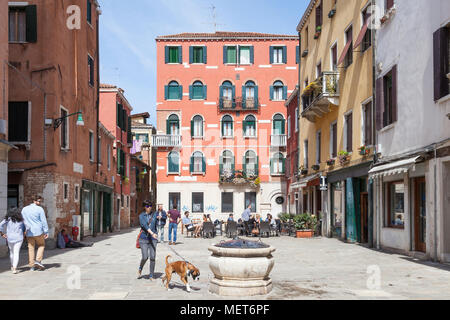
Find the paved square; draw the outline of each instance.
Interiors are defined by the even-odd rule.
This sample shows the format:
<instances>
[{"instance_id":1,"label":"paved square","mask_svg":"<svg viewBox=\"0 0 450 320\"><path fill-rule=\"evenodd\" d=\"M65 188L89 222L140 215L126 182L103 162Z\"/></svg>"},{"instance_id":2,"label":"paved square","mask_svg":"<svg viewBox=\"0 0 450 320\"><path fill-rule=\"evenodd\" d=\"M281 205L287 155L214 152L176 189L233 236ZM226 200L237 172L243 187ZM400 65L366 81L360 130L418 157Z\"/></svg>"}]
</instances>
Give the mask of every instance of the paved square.
<instances>
[{"instance_id":1,"label":"paved square","mask_svg":"<svg viewBox=\"0 0 450 320\"><path fill-rule=\"evenodd\" d=\"M273 291L266 297L244 297L248 299L421 299L450 299L450 266L415 260L409 257L381 252L327 238L299 239L284 237L263 239L263 241L276 247L275 258L275 266L271 274L274 286ZM179 236L179 244L173 248L201 270L200 280L196 282L191 281L192 292L188 294L176 274L172 279L173 290L168 291L163 288L160 278L152 282L145 279L137 280L137 270L140 259L140 251L134 247L138 229L131 229L93 239L95 243L93 247L79 249L53 250L46 250L44 264L49 268L43 272L29 272L27 266L27 250L22 251L20 263L22 272L14 276L10 271L9 258L0 259L0 281L2 288L0 299L129 299L136 300L147 299L166 300L175 299L186 300L233 299L233 297L223 298L208 293L208 279L213 276L208 267L209 245L225 240L222 236L211 239L195 239ZM166 245L159 244L157 250L156 274L160 277L165 267L165 256L169 254L176 258ZM380 270L380 289L370 290L375 282L374 271ZM142 275L148 276L148 262ZM79 283L81 289L76 289Z\"/></svg>"}]
</instances>

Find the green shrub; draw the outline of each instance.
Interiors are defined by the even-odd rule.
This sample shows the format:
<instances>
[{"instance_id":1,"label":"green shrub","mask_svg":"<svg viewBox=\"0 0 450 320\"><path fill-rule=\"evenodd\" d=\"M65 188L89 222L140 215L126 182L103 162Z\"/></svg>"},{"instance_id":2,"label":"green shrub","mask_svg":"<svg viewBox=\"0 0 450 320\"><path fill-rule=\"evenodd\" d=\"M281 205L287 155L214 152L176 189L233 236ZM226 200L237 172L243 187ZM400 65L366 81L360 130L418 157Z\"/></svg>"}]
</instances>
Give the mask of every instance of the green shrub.
<instances>
[{"instance_id":1,"label":"green shrub","mask_svg":"<svg viewBox=\"0 0 450 320\"><path fill-rule=\"evenodd\" d=\"M318 225L318 221L317 217L308 213L304 213L296 216L293 218L294 222L294 224L297 230L314 230L316 229Z\"/></svg>"}]
</instances>

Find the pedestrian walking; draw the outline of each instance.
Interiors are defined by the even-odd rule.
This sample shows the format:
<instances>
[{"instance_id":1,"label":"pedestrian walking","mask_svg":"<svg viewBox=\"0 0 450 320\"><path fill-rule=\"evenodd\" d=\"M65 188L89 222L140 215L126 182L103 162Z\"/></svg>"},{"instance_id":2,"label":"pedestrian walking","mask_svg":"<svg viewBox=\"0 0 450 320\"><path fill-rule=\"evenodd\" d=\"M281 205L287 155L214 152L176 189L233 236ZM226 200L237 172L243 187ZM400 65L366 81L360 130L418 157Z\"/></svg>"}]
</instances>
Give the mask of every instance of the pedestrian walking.
<instances>
[{"instance_id":1,"label":"pedestrian walking","mask_svg":"<svg viewBox=\"0 0 450 320\"><path fill-rule=\"evenodd\" d=\"M158 209L156 212L157 224L157 228L158 234L160 238L159 242L164 242L164 229L166 224L167 218L167 213L163 210L163 206L162 205L158 205Z\"/></svg>"},{"instance_id":2,"label":"pedestrian walking","mask_svg":"<svg viewBox=\"0 0 450 320\"><path fill-rule=\"evenodd\" d=\"M23 208L22 213L25 224L28 226L26 234L28 243L29 261L30 270L34 271L36 267L40 270L45 270L45 267L42 263L45 247L45 240L48 239L48 226L46 217L43 208L40 206L43 201L42 197L35 195L32 199L33 203ZM35 255L36 246L37 248L37 254Z\"/></svg>"},{"instance_id":3,"label":"pedestrian walking","mask_svg":"<svg viewBox=\"0 0 450 320\"><path fill-rule=\"evenodd\" d=\"M18 208L9 211L4 220L0 222L0 236L6 239L8 244L10 255L11 269L14 274L18 273L17 269L19 261L20 251L22 245L24 240L24 234L27 228L24 222L22 215Z\"/></svg>"},{"instance_id":4,"label":"pedestrian walking","mask_svg":"<svg viewBox=\"0 0 450 320\"><path fill-rule=\"evenodd\" d=\"M154 280L154 274L156 255L156 250L158 239L156 217L156 212L152 213L152 207L150 203L144 201L144 212L141 213L139 217L140 227L141 225L142 232L140 236L139 241L142 256L138 273L138 279L141 278L143 268L146 262L150 259L149 274L149 280Z\"/></svg>"},{"instance_id":5,"label":"pedestrian walking","mask_svg":"<svg viewBox=\"0 0 450 320\"><path fill-rule=\"evenodd\" d=\"M169 245L176 245L177 235L177 231L178 225L181 219L181 217L180 213L177 209L177 204L173 204L173 209L168 212L169 220L169 235L168 237L169 241ZM172 233L173 235L173 243L172 240Z\"/></svg>"}]
</instances>

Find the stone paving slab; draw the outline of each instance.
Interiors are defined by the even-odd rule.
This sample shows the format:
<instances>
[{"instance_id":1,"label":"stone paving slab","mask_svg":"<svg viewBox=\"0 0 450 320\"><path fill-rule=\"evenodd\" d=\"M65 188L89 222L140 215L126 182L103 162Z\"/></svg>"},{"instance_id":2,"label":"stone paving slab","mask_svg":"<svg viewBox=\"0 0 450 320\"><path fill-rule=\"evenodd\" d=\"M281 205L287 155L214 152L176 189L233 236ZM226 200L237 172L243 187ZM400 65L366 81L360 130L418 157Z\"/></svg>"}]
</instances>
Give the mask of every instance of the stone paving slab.
<instances>
[{"instance_id":1,"label":"stone paving slab","mask_svg":"<svg viewBox=\"0 0 450 320\"><path fill-rule=\"evenodd\" d=\"M387 299L450 299L450 266L423 261L400 255L382 252L328 238L298 239L287 237L270 238L262 240L278 249L273 253L275 265L271 275L273 282L273 290L268 296L248 297L219 297L208 292L208 283L212 275L208 266L209 251L208 246L220 242L224 237L212 239L196 239L179 236L179 244L174 249L199 268L201 273L200 280L195 282L190 281L192 292L188 293L176 274L172 279L172 290L168 291L162 285L161 278L165 265L165 258L168 254L172 255L172 261L179 260L167 245L159 244L157 248L156 281L150 281L145 278L148 274L148 264L144 267L143 279L137 279L137 270L140 259L140 251L134 247L138 230L132 229L91 239L95 246L81 249L46 250L44 264L49 268L44 271L28 272L26 249L21 252L21 272L15 276L11 272L8 258L0 258L0 281L2 288L0 300L29 299L124 300L140 300L144 299L159 300L229 300L233 299L272 300L286 299L291 300L322 300L333 299L356 300ZM373 290L367 286L373 268L380 268L380 287ZM80 286L77 290L77 280Z\"/></svg>"}]
</instances>

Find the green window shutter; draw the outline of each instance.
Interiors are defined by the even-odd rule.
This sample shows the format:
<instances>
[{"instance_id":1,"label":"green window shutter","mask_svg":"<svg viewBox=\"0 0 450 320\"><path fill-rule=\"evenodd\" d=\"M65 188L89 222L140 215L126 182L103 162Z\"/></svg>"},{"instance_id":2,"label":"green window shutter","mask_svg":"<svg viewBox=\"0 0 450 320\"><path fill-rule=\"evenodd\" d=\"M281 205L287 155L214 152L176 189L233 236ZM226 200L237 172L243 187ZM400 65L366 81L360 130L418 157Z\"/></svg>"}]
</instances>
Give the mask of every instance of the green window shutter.
<instances>
[{"instance_id":1,"label":"green window shutter","mask_svg":"<svg viewBox=\"0 0 450 320\"><path fill-rule=\"evenodd\" d=\"M168 120L166 120L166 134L169 135L170 135L170 121Z\"/></svg>"},{"instance_id":2,"label":"green window shutter","mask_svg":"<svg viewBox=\"0 0 450 320\"><path fill-rule=\"evenodd\" d=\"M189 49L189 63L192 64L193 62L194 47L190 46Z\"/></svg>"},{"instance_id":3,"label":"green window shutter","mask_svg":"<svg viewBox=\"0 0 450 320\"><path fill-rule=\"evenodd\" d=\"M206 100L207 100L207 85L204 85L203 88L203 99Z\"/></svg>"},{"instance_id":4,"label":"green window shutter","mask_svg":"<svg viewBox=\"0 0 450 320\"><path fill-rule=\"evenodd\" d=\"M32 43L36 43L37 41L37 6L35 5L30 5L25 7L26 19L26 41Z\"/></svg>"},{"instance_id":5,"label":"green window shutter","mask_svg":"<svg viewBox=\"0 0 450 320\"><path fill-rule=\"evenodd\" d=\"M228 63L228 59L227 54L228 54L227 49L229 47L225 46L223 48L223 64L227 64Z\"/></svg>"},{"instance_id":6,"label":"green window shutter","mask_svg":"<svg viewBox=\"0 0 450 320\"><path fill-rule=\"evenodd\" d=\"M250 63L253 64L254 64L254 46L250 46Z\"/></svg>"},{"instance_id":7,"label":"green window shutter","mask_svg":"<svg viewBox=\"0 0 450 320\"><path fill-rule=\"evenodd\" d=\"M287 62L287 47L285 46L283 46L283 54L282 52L283 56L283 63L286 64Z\"/></svg>"},{"instance_id":8,"label":"green window shutter","mask_svg":"<svg viewBox=\"0 0 450 320\"><path fill-rule=\"evenodd\" d=\"M190 173L192 174L194 171L194 158L195 157L191 156L190 161Z\"/></svg>"},{"instance_id":9,"label":"green window shutter","mask_svg":"<svg viewBox=\"0 0 450 320\"><path fill-rule=\"evenodd\" d=\"M179 92L178 99L181 100L182 100L183 96L183 86L181 85L179 85Z\"/></svg>"},{"instance_id":10,"label":"green window shutter","mask_svg":"<svg viewBox=\"0 0 450 320\"><path fill-rule=\"evenodd\" d=\"M272 46L270 46L269 55L270 53L270 64L273 64L274 62L273 57L274 51L274 47Z\"/></svg>"},{"instance_id":11,"label":"green window shutter","mask_svg":"<svg viewBox=\"0 0 450 320\"><path fill-rule=\"evenodd\" d=\"M224 123L221 119L221 134L223 138L224 135Z\"/></svg>"},{"instance_id":12,"label":"green window shutter","mask_svg":"<svg viewBox=\"0 0 450 320\"><path fill-rule=\"evenodd\" d=\"M165 63L168 64L169 62L169 47L167 46L165 46Z\"/></svg>"},{"instance_id":13,"label":"green window shutter","mask_svg":"<svg viewBox=\"0 0 450 320\"><path fill-rule=\"evenodd\" d=\"M271 175L273 175L275 171L274 168L274 159L272 158L270 158L270 171Z\"/></svg>"},{"instance_id":14,"label":"green window shutter","mask_svg":"<svg viewBox=\"0 0 450 320\"><path fill-rule=\"evenodd\" d=\"M244 120L243 123L243 135L245 136L247 129L248 124L247 121Z\"/></svg>"},{"instance_id":15,"label":"green window shutter","mask_svg":"<svg viewBox=\"0 0 450 320\"><path fill-rule=\"evenodd\" d=\"M283 156L282 161L282 172L280 173L285 174L286 172L286 160Z\"/></svg>"},{"instance_id":16,"label":"green window shutter","mask_svg":"<svg viewBox=\"0 0 450 320\"><path fill-rule=\"evenodd\" d=\"M255 169L256 173L256 176L259 176L259 156L257 156L256 165L256 171Z\"/></svg>"},{"instance_id":17,"label":"green window shutter","mask_svg":"<svg viewBox=\"0 0 450 320\"><path fill-rule=\"evenodd\" d=\"M285 131L286 121L284 120L281 121L282 126L282 130L281 128L282 133L280 133L284 135L285 133Z\"/></svg>"},{"instance_id":18,"label":"green window shutter","mask_svg":"<svg viewBox=\"0 0 450 320\"><path fill-rule=\"evenodd\" d=\"M244 84L242 87L242 108L245 109L246 107L246 87Z\"/></svg>"},{"instance_id":19,"label":"green window shutter","mask_svg":"<svg viewBox=\"0 0 450 320\"><path fill-rule=\"evenodd\" d=\"M116 154L117 160L117 174L120 174L120 149L117 149L117 156Z\"/></svg>"},{"instance_id":20,"label":"green window shutter","mask_svg":"<svg viewBox=\"0 0 450 320\"><path fill-rule=\"evenodd\" d=\"M223 175L223 161L224 163L223 159L223 156L220 156L219 159L219 174L222 175Z\"/></svg>"},{"instance_id":21,"label":"green window shutter","mask_svg":"<svg viewBox=\"0 0 450 320\"><path fill-rule=\"evenodd\" d=\"M205 45L203 48L203 63L206 64L207 64L207 48Z\"/></svg>"},{"instance_id":22,"label":"green window shutter","mask_svg":"<svg viewBox=\"0 0 450 320\"><path fill-rule=\"evenodd\" d=\"M116 101L116 126L119 126L119 111L120 113L119 109L120 111L119 106L119 105Z\"/></svg>"},{"instance_id":23,"label":"green window shutter","mask_svg":"<svg viewBox=\"0 0 450 320\"><path fill-rule=\"evenodd\" d=\"M206 173L206 159L203 155L202 160L202 173Z\"/></svg>"},{"instance_id":24,"label":"green window shutter","mask_svg":"<svg viewBox=\"0 0 450 320\"><path fill-rule=\"evenodd\" d=\"M194 122L195 121L191 120L191 137L194 137Z\"/></svg>"},{"instance_id":25,"label":"green window shutter","mask_svg":"<svg viewBox=\"0 0 450 320\"><path fill-rule=\"evenodd\" d=\"M235 170L235 157L233 156L232 165L231 167L232 169L233 174Z\"/></svg>"},{"instance_id":26,"label":"green window shutter","mask_svg":"<svg viewBox=\"0 0 450 320\"><path fill-rule=\"evenodd\" d=\"M300 58L300 50L299 46L296 46L296 64L299 64Z\"/></svg>"},{"instance_id":27,"label":"green window shutter","mask_svg":"<svg viewBox=\"0 0 450 320\"><path fill-rule=\"evenodd\" d=\"M274 100L274 86L270 86L270 100Z\"/></svg>"},{"instance_id":28,"label":"green window shutter","mask_svg":"<svg viewBox=\"0 0 450 320\"><path fill-rule=\"evenodd\" d=\"M288 92L288 88L289 87L285 86L283 88L283 99L286 100L287 100L288 96L286 95L288 95L287 90Z\"/></svg>"},{"instance_id":29,"label":"green window shutter","mask_svg":"<svg viewBox=\"0 0 450 320\"><path fill-rule=\"evenodd\" d=\"M247 167L246 162L246 158L244 154L243 161L243 169L244 175L246 175Z\"/></svg>"},{"instance_id":30,"label":"green window shutter","mask_svg":"<svg viewBox=\"0 0 450 320\"><path fill-rule=\"evenodd\" d=\"M235 109L236 107L236 101L235 97L236 93L235 86L233 86L232 89L232 108Z\"/></svg>"},{"instance_id":31,"label":"green window shutter","mask_svg":"<svg viewBox=\"0 0 450 320\"><path fill-rule=\"evenodd\" d=\"M182 46L178 46L178 63L182 64L183 62L182 50Z\"/></svg>"},{"instance_id":32,"label":"green window shutter","mask_svg":"<svg viewBox=\"0 0 450 320\"><path fill-rule=\"evenodd\" d=\"M219 108L222 109L223 109L223 86L220 86L219 89L219 93L220 97L219 102Z\"/></svg>"},{"instance_id":33,"label":"green window shutter","mask_svg":"<svg viewBox=\"0 0 450 320\"><path fill-rule=\"evenodd\" d=\"M163 88L165 88L165 100L168 100L169 96L169 86L167 85Z\"/></svg>"},{"instance_id":34,"label":"green window shutter","mask_svg":"<svg viewBox=\"0 0 450 320\"><path fill-rule=\"evenodd\" d=\"M192 100L193 98L193 87L191 84L189 87L189 99Z\"/></svg>"},{"instance_id":35,"label":"green window shutter","mask_svg":"<svg viewBox=\"0 0 450 320\"><path fill-rule=\"evenodd\" d=\"M258 107L259 103L258 90L259 92L258 87L259 86L255 86L254 91L255 107L256 108Z\"/></svg>"}]
</instances>

